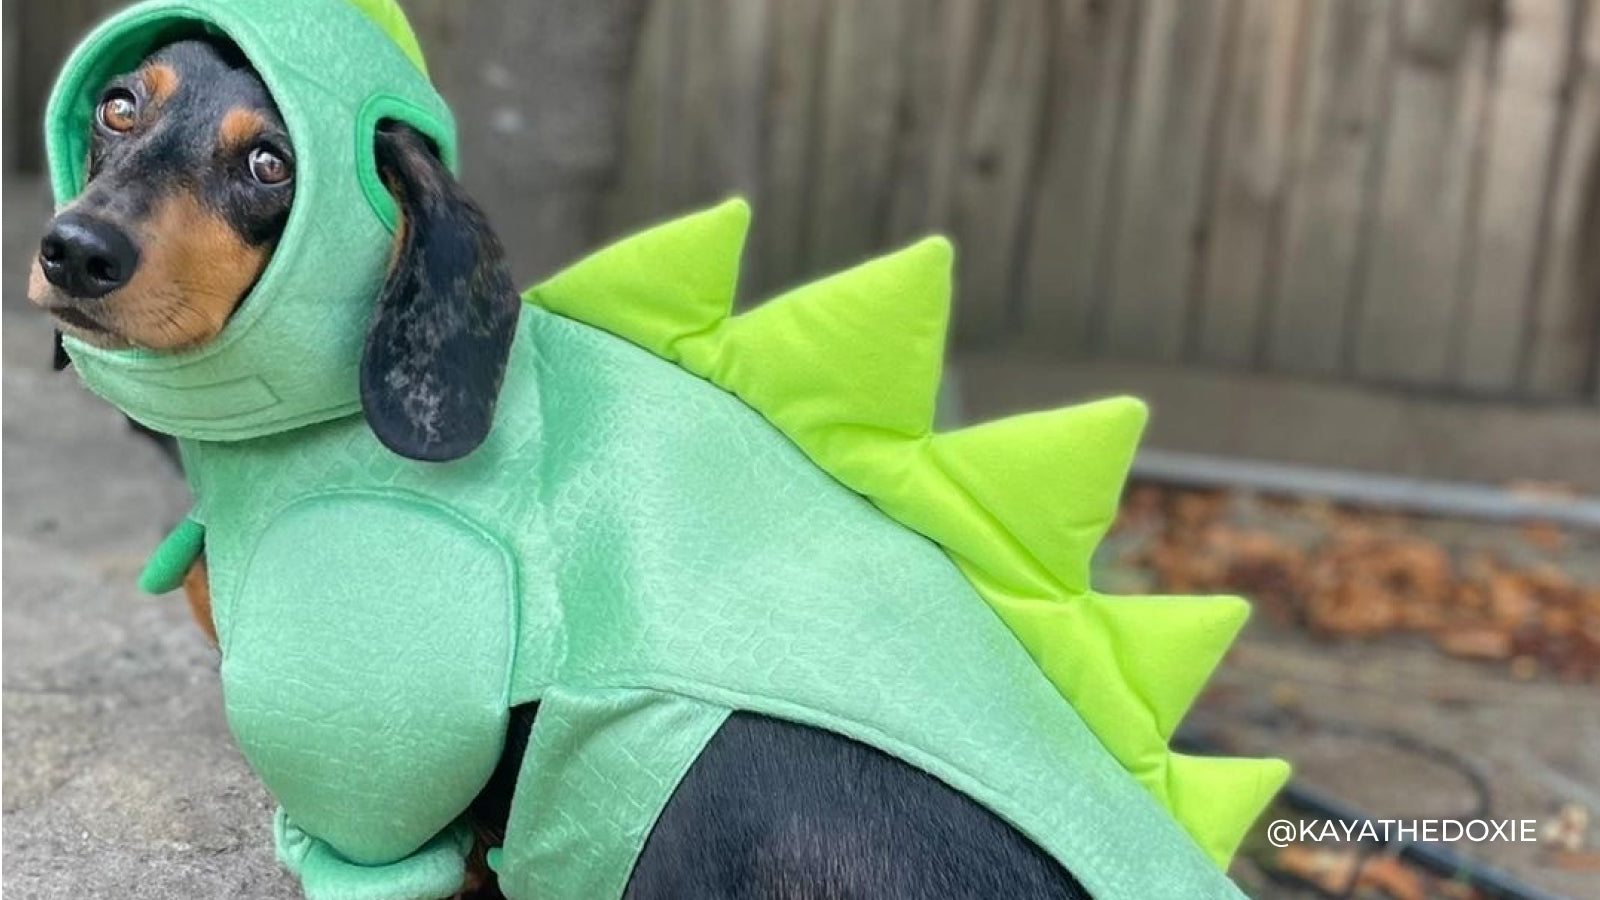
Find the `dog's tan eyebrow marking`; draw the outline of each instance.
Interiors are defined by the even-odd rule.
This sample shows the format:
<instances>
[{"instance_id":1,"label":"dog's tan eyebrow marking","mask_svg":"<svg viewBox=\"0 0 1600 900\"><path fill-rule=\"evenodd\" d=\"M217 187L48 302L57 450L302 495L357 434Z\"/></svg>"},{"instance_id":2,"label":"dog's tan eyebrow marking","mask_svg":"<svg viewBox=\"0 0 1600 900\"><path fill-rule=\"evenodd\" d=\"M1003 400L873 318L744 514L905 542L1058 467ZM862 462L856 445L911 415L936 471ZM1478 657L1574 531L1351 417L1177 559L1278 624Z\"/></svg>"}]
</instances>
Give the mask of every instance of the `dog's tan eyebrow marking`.
<instances>
[{"instance_id":1,"label":"dog's tan eyebrow marking","mask_svg":"<svg viewBox=\"0 0 1600 900\"><path fill-rule=\"evenodd\" d=\"M267 127L267 121L259 112L246 108L234 108L224 116L219 129L221 144L227 148L242 148L255 140Z\"/></svg>"},{"instance_id":2,"label":"dog's tan eyebrow marking","mask_svg":"<svg viewBox=\"0 0 1600 900\"><path fill-rule=\"evenodd\" d=\"M141 70L140 77L153 102L157 104L165 103L177 90L181 79L174 68L164 63L157 63L148 66Z\"/></svg>"}]
</instances>

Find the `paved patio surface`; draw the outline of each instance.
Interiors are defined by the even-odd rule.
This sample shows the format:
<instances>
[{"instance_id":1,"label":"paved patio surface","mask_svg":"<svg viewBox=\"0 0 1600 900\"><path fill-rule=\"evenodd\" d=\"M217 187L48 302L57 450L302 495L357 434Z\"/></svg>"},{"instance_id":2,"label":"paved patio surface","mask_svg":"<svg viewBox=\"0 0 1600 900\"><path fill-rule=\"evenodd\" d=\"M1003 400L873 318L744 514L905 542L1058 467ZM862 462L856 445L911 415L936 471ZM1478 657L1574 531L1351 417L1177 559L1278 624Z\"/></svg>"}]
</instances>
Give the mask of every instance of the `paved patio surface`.
<instances>
[{"instance_id":1,"label":"paved patio surface","mask_svg":"<svg viewBox=\"0 0 1600 900\"><path fill-rule=\"evenodd\" d=\"M291 899L299 895L271 858L270 803L233 747L221 712L214 654L191 623L180 599L144 597L133 585L144 557L186 507L183 483L150 442L131 433L119 415L83 390L71 374L50 372L50 326L25 301L26 265L48 207L39 184L7 183L4 208L3 357L4 518L3 535L4 894L7 900L230 898Z\"/></svg>"}]
</instances>

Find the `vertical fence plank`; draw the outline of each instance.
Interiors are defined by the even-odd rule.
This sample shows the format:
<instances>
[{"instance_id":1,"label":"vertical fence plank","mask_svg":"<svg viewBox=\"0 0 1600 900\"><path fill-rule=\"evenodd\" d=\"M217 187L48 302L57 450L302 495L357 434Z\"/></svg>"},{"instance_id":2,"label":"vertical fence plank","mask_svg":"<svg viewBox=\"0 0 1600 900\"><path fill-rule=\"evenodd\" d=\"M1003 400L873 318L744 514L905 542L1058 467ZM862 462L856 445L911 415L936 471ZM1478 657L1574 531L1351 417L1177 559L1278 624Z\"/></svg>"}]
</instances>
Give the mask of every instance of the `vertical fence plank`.
<instances>
[{"instance_id":1,"label":"vertical fence plank","mask_svg":"<svg viewBox=\"0 0 1600 900\"><path fill-rule=\"evenodd\" d=\"M1496 75L1486 113L1489 123L1481 169L1481 200L1472 228L1451 382L1476 392L1509 391L1515 387L1540 240L1554 142L1563 109L1561 93L1569 62L1567 48L1576 6L1567 0L1514 0L1504 7L1506 14L1497 51Z\"/></svg>"},{"instance_id":2,"label":"vertical fence plank","mask_svg":"<svg viewBox=\"0 0 1600 900\"><path fill-rule=\"evenodd\" d=\"M1269 274L1276 262L1289 146L1303 60L1302 39L1306 5L1298 0L1242 0L1231 73L1226 83L1221 151L1215 171L1196 332L1192 337L1199 359L1236 366L1253 364L1257 354Z\"/></svg>"},{"instance_id":3,"label":"vertical fence plank","mask_svg":"<svg viewBox=\"0 0 1600 900\"><path fill-rule=\"evenodd\" d=\"M1523 388L1533 395L1570 398L1586 387L1600 370L1598 339L1600 332L1600 0L1586 0L1567 121L1557 159L1550 217L1546 227L1547 251L1538 276L1530 338L1523 362Z\"/></svg>"},{"instance_id":4,"label":"vertical fence plank","mask_svg":"<svg viewBox=\"0 0 1600 900\"><path fill-rule=\"evenodd\" d=\"M1183 345L1191 274L1194 263L1209 125L1215 107L1228 0L1149 0L1144 12L1123 178L1106 327L1106 346L1115 353L1145 358L1176 359Z\"/></svg>"},{"instance_id":5,"label":"vertical fence plank","mask_svg":"<svg viewBox=\"0 0 1600 900\"><path fill-rule=\"evenodd\" d=\"M903 0L836 0L828 32L827 64L820 127L820 148L812 178L807 267L814 272L851 265L879 248L886 229L889 178L893 144L905 74L900 60L911 6Z\"/></svg>"},{"instance_id":6,"label":"vertical fence plank","mask_svg":"<svg viewBox=\"0 0 1600 900\"><path fill-rule=\"evenodd\" d=\"M805 272L804 262L812 181L815 136L821 129L821 105L830 3L825 0L788 0L773 4L767 43L772 55L767 85L766 128L763 174L755 217L752 255L759 257L757 277L749 282L764 293L799 280Z\"/></svg>"},{"instance_id":7,"label":"vertical fence plank","mask_svg":"<svg viewBox=\"0 0 1600 900\"><path fill-rule=\"evenodd\" d=\"M610 235L622 234L671 211L671 195L680 188L672 183L674 174L668 158L674 154L682 105L682 80L683 37L687 29L688 0L654 0L648 6L634 62L634 69L625 108L624 149L616 184L606 203L604 232Z\"/></svg>"},{"instance_id":8,"label":"vertical fence plank","mask_svg":"<svg viewBox=\"0 0 1600 900\"><path fill-rule=\"evenodd\" d=\"M1479 0L1418 0L1401 4L1399 51L1393 85L1393 110L1384 150L1384 170L1368 245L1370 257L1359 299L1355 364L1359 374L1385 381L1432 385L1444 384L1448 373L1450 336L1456 311L1472 174L1482 111L1489 50L1489 5Z\"/></svg>"},{"instance_id":9,"label":"vertical fence plank","mask_svg":"<svg viewBox=\"0 0 1600 900\"><path fill-rule=\"evenodd\" d=\"M1304 108L1297 125L1277 282L1269 300L1267 366L1289 372L1324 375L1335 373L1342 365L1349 302L1353 289L1368 181L1375 163L1376 149L1385 131L1384 97L1389 85L1391 0L1316 0L1310 27Z\"/></svg>"},{"instance_id":10,"label":"vertical fence plank","mask_svg":"<svg viewBox=\"0 0 1600 900\"><path fill-rule=\"evenodd\" d=\"M954 185L961 158L964 123L968 120L983 5L982 0L913 0L904 63L908 72L893 165L888 231L890 242L903 242L931 230L948 228L952 222Z\"/></svg>"},{"instance_id":11,"label":"vertical fence plank","mask_svg":"<svg viewBox=\"0 0 1600 900\"><path fill-rule=\"evenodd\" d=\"M1049 36L1047 0L1014 0L989 8L994 18L975 85L954 190L954 238L963 249L958 272L960 289L954 326L960 339L967 343L992 342L1014 331L1019 248L1030 200L1045 104L1044 88Z\"/></svg>"},{"instance_id":12,"label":"vertical fence plank","mask_svg":"<svg viewBox=\"0 0 1600 900\"><path fill-rule=\"evenodd\" d=\"M705 205L731 193L757 194L761 187L765 159L763 139L770 37L768 4L718 0L655 0L648 9L626 110L627 138L623 164L607 208L607 231L614 234L631 230L644 223Z\"/></svg>"},{"instance_id":13,"label":"vertical fence plank","mask_svg":"<svg viewBox=\"0 0 1600 900\"><path fill-rule=\"evenodd\" d=\"M1119 146L1127 68L1135 45L1136 0L1111 0L1102 4L1083 0L1059 4L1053 38L1050 87L1052 100L1031 227L1022 297L1027 330L1023 340L1039 349L1078 355L1089 349L1091 317L1096 306L1097 286L1103 272L1107 217Z\"/></svg>"},{"instance_id":14,"label":"vertical fence plank","mask_svg":"<svg viewBox=\"0 0 1600 900\"><path fill-rule=\"evenodd\" d=\"M767 93L770 4L735 0L691 0L684 66L684 120L676 125L684 132L681 178L686 189L677 206L681 209L704 207L734 193L753 198L759 193L764 152L764 109ZM759 257L746 257L744 268L758 279Z\"/></svg>"},{"instance_id":15,"label":"vertical fence plank","mask_svg":"<svg viewBox=\"0 0 1600 900\"><path fill-rule=\"evenodd\" d=\"M731 192L754 193L758 187L762 156L762 122L765 97L769 4L735 0L692 0L685 72L687 145L686 176L691 182L690 202L704 204Z\"/></svg>"}]
</instances>

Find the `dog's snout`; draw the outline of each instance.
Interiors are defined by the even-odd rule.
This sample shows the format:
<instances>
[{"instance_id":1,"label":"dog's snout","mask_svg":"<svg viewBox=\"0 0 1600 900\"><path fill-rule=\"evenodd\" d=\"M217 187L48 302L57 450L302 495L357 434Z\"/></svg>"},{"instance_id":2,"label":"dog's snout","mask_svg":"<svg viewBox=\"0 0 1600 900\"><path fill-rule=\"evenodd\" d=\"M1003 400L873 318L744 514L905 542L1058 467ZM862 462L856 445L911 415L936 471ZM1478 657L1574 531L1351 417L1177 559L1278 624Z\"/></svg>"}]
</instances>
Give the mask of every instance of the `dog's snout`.
<instances>
[{"instance_id":1,"label":"dog's snout","mask_svg":"<svg viewBox=\"0 0 1600 900\"><path fill-rule=\"evenodd\" d=\"M41 242L39 257L40 266L47 280L73 297L88 299L102 297L131 280L138 263L138 249L123 230L106 222L76 213L66 213L57 218Z\"/></svg>"}]
</instances>

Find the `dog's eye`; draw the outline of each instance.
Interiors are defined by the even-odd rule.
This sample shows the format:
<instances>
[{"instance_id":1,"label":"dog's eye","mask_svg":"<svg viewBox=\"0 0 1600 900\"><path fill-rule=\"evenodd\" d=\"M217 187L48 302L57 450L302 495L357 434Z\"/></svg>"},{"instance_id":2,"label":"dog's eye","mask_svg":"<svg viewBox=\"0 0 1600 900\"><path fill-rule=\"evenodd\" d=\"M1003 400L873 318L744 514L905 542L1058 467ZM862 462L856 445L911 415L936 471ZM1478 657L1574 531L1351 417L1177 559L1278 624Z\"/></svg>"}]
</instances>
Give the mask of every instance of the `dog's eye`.
<instances>
[{"instance_id":1,"label":"dog's eye","mask_svg":"<svg viewBox=\"0 0 1600 900\"><path fill-rule=\"evenodd\" d=\"M109 90L102 99L97 111L97 118L100 125L111 132L125 133L133 129L137 121L138 103L136 96L130 91L120 88Z\"/></svg>"},{"instance_id":2,"label":"dog's eye","mask_svg":"<svg viewBox=\"0 0 1600 900\"><path fill-rule=\"evenodd\" d=\"M289 163L269 147L259 146L251 151L248 160L250 173L255 180L265 185L277 185L286 181L292 176L292 168Z\"/></svg>"}]
</instances>

